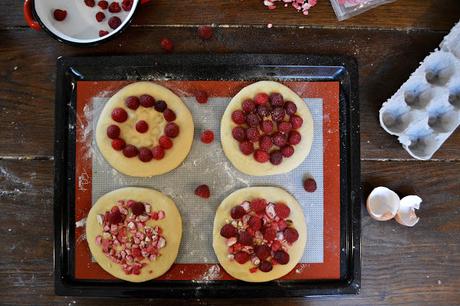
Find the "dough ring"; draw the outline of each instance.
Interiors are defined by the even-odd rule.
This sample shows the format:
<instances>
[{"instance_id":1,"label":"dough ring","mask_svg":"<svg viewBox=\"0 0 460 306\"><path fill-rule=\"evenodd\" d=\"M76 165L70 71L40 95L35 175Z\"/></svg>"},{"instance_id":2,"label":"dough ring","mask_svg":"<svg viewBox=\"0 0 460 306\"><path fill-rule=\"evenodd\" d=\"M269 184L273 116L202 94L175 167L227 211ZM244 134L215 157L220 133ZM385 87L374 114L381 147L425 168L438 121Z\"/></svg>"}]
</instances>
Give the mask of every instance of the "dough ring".
<instances>
[{"instance_id":1,"label":"dough ring","mask_svg":"<svg viewBox=\"0 0 460 306\"><path fill-rule=\"evenodd\" d=\"M175 204L171 199L160 192L148 188L127 187L110 192L99 198L89 212L86 223L86 236L91 253L99 265L106 271L117 278L132 282L142 282L156 278L167 272L174 262L177 256L182 234L182 222L180 214Z\"/></svg>"},{"instance_id":2,"label":"dough ring","mask_svg":"<svg viewBox=\"0 0 460 306\"><path fill-rule=\"evenodd\" d=\"M102 110L96 127L96 141L100 151L109 164L118 171L131 176L146 177L163 174L175 169L185 159L189 152L193 141L194 127L192 115L181 99L167 88L150 82L138 82L126 86L111 97Z\"/></svg>"},{"instance_id":3,"label":"dough ring","mask_svg":"<svg viewBox=\"0 0 460 306\"><path fill-rule=\"evenodd\" d=\"M300 260L304 252L307 234L307 230L302 208L293 196L282 189L275 187L250 187L238 190L229 195L219 206L215 215L213 231L213 247L219 261L227 273L237 279L249 282L263 282L277 279L289 273Z\"/></svg>"},{"instance_id":4,"label":"dough ring","mask_svg":"<svg viewBox=\"0 0 460 306\"><path fill-rule=\"evenodd\" d=\"M225 111L221 121L221 140L224 152L227 157L238 170L248 175L261 176L285 173L294 169L303 162L310 151L313 137L313 123L311 114L305 102L297 94L287 87L279 83L271 81L260 81L243 88L230 102Z\"/></svg>"}]
</instances>

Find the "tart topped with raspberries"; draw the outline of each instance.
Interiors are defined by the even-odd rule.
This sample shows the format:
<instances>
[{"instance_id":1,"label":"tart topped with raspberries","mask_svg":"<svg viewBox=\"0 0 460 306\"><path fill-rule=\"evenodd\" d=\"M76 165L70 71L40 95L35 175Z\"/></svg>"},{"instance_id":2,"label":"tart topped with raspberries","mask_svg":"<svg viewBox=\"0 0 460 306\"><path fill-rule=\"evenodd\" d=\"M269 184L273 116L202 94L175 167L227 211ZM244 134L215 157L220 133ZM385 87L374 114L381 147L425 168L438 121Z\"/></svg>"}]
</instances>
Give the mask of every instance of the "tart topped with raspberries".
<instances>
[{"instance_id":1,"label":"tart topped with raspberries","mask_svg":"<svg viewBox=\"0 0 460 306\"><path fill-rule=\"evenodd\" d=\"M306 226L302 209L298 202L288 193L282 189L274 187L251 187L238 190L228 196L220 205L217 210L214 222L213 237L213 247L220 263L227 273L237 279L250 282L262 282L280 278L290 272L300 260L304 252L306 241Z\"/></svg>"},{"instance_id":2,"label":"tart topped with raspberries","mask_svg":"<svg viewBox=\"0 0 460 306\"><path fill-rule=\"evenodd\" d=\"M287 87L279 83L271 81L260 81L243 88L230 102L225 111L221 121L221 139L224 152L228 158L237 169L244 173L256 176L271 175L289 172L301 164L310 151L313 135L313 123L311 114L305 102L297 94Z\"/></svg>"},{"instance_id":3,"label":"tart topped with raspberries","mask_svg":"<svg viewBox=\"0 0 460 306\"><path fill-rule=\"evenodd\" d=\"M143 282L161 276L170 268L177 256L182 233L182 222L179 212L171 199L159 192L151 189L130 187L113 191L99 198L88 214L86 228L86 236L91 253L102 268L117 278L133 282Z\"/></svg>"},{"instance_id":4,"label":"tart topped with raspberries","mask_svg":"<svg viewBox=\"0 0 460 306\"><path fill-rule=\"evenodd\" d=\"M171 171L175 168L185 159L189 152L193 141L194 126L191 113L179 97L165 87L149 82L138 82L126 86L111 97L102 110L96 128L96 141L101 153L113 168L127 175L143 177L158 175Z\"/></svg>"}]
</instances>

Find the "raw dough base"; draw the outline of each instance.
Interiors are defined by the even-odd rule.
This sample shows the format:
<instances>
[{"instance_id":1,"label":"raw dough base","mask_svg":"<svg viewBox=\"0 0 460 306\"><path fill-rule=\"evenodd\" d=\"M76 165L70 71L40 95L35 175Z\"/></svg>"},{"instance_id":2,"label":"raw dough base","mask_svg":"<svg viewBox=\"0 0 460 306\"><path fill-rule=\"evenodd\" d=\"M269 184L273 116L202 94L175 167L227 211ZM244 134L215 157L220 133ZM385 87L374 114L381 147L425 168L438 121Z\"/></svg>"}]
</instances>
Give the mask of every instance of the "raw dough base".
<instances>
[{"instance_id":1,"label":"raw dough base","mask_svg":"<svg viewBox=\"0 0 460 306\"><path fill-rule=\"evenodd\" d=\"M122 173L132 176L145 177L164 174L176 168L187 156L190 150L193 141L194 127L193 119L191 113L181 99L170 90L162 86L149 82L137 82L126 86L116 93L106 104L100 115L97 125L96 132L96 141L101 153L111 166ZM174 122L179 125L180 131L178 136L173 139L173 147L165 152L164 158L160 160L153 159L149 162L141 162L138 157L126 158L121 151L114 150L111 145L111 139L107 137L106 132L108 126L112 124L117 124L121 130L121 136L127 143L132 144L138 147L151 147L158 144L159 137L163 134L163 129L167 122L163 119L163 115L152 108L145 108L141 106L135 111L127 108L124 101L128 96L139 96L144 94L148 94L152 96L157 100L163 100L167 102L168 107L174 111L177 117ZM128 113L128 119L123 123L118 123L112 120L111 115L112 110L117 107L123 107ZM148 132L143 134L139 133L135 130L135 123L140 120L144 120L149 124L149 128Z\"/></svg>"},{"instance_id":2,"label":"raw dough base","mask_svg":"<svg viewBox=\"0 0 460 306\"><path fill-rule=\"evenodd\" d=\"M297 94L287 87L279 83L271 81L260 81L243 88L230 102L225 111L221 121L221 140L224 152L227 157L238 170L248 175L261 176L279 174L288 172L294 169L302 163L310 151L313 138L313 123L312 116L305 102ZM284 158L281 164L276 166L271 164L270 162L262 163L257 162L253 157L253 155L247 156L240 151L238 142L232 137L232 129L237 125L231 120L231 115L234 110L241 108L241 103L247 99L253 99L256 94L262 92L269 94L275 92L282 94L285 100L294 102L297 107L297 114L303 118L303 124L298 130L302 137L301 142L294 147L295 151L293 155L288 158Z\"/></svg>"},{"instance_id":3,"label":"raw dough base","mask_svg":"<svg viewBox=\"0 0 460 306\"><path fill-rule=\"evenodd\" d=\"M302 208L295 198L283 189L275 187L250 187L237 190L224 199L218 208L215 215L213 231L213 247L219 261L225 271L235 278L241 280L249 282L263 282L277 279L289 273L296 265L300 261L305 249L307 233L307 229ZM287 204L291 210L291 215L287 218L292 220L295 227L299 234L299 238L289 249L290 261L285 265L274 265L272 271L268 272L259 271L252 273L248 270L254 265L249 261L244 264L240 264L234 261L230 261L227 256L228 254L228 248L225 242L225 238L220 236L220 230L225 223L226 225L226 219L230 219L230 209L246 200L250 200L255 198L264 198L268 201L273 202L281 201Z\"/></svg>"},{"instance_id":4,"label":"raw dough base","mask_svg":"<svg viewBox=\"0 0 460 306\"><path fill-rule=\"evenodd\" d=\"M88 215L86 225L86 236L91 253L101 267L106 271L117 278L132 282L142 282L156 278L167 272L174 262L177 256L182 234L182 222L180 214L174 202L168 197L160 192L151 189L134 187L128 187L115 190L100 197L91 209ZM166 246L159 251L161 255L154 261L145 261L149 263L141 269L141 274L137 275L132 274L128 275L123 271L121 265L114 263L107 257L103 253L102 248L95 243L96 236L102 234L102 226L97 222L96 215L103 214L113 206L119 200L131 200L145 202L151 205L152 211L161 210L165 211L165 219L156 221L149 220L147 224L160 226L163 230L163 235L166 240ZM153 273L149 273L150 269Z\"/></svg>"}]
</instances>

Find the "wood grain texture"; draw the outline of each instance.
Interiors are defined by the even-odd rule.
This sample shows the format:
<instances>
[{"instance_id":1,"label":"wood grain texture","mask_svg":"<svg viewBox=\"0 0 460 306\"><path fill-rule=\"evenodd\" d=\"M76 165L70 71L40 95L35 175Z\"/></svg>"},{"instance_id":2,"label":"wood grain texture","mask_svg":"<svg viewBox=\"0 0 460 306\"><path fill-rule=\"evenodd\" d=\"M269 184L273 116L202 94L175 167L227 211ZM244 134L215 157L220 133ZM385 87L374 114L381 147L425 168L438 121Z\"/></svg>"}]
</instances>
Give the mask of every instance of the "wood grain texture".
<instances>
[{"instance_id":1,"label":"wood grain texture","mask_svg":"<svg viewBox=\"0 0 460 306\"><path fill-rule=\"evenodd\" d=\"M285 8L281 5L275 10L270 11L262 4L263 0L234 0L230 1L200 0L173 2L166 0L152 0L152 3L142 8L138 13L133 23L140 26L163 25L217 24L222 25L265 25L272 22L275 26L295 26L299 25L317 27L344 28L356 28L403 29L425 29L446 31L452 27L453 23L458 21L460 14L460 7L457 0L400 0L374 9L354 18L342 22L338 22L332 8L329 0L318 0L318 5L311 9L309 16L304 16L290 7ZM22 13L22 1L0 1L0 12L5 12L0 20L0 28L26 26Z\"/></svg>"},{"instance_id":2,"label":"wood grain texture","mask_svg":"<svg viewBox=\"0 0 460 306\"><path fill-rule=\"evenodd\" d=\"M261 305L383 305L387 304L410 305L452 305L460 300L458 272L460 268L460 184L458 178L459 162L417 162L411 163L367 161L363 163L362 178L366 195L371 187L385 185L397 191L401 196L413 193L420 195L423 201L419 214L421 221L413 228L402 227L394 221L378 222L370 219L363 208L362 233L362 288L360 296L333 297L305 299L260 299L255 302ZM7 304L31 304L38 305L72 303L87 305L138 305L145 304L160 305L175 302L180 305L234 305L255 304L252 300L197 300L193 301L165 300L121 300L60 297L54 296L52 269L53 232L52 213L53 161L0 161L0 220L2 235L0 250L0 302Z\"/></svg>"},{"instance_id":3,"label":"wood grain texture","mask_svg":"<svg viewBox=\"0 0 460 306\"><path fill-rule=\"evenodd\" d=\"M54 106L55 68L56 58L61 55L91 55L155 53L161 52L158 41L165 36L174 40L176 52L183 53L213 52L218 53L239 52L325 54L343 54L356 57L359 64L361 117L361 146L363 159L411 159L402 148L395 137L389 135L380 126L378 120L378 111L382 103L394 93L415 69L423 58L438 45L444 33L426 32L412 32L365 30L306 29L224 28L216 29L214 39L208 42L203 42L196 37L196 28L167 28L130 28L117 39L96 48L78 49L57 42L43 33L37 33L30 30L0 31L0 41L5 42L0 48L4 59L0 63L0 127L3 135L0 139L0 156L52 156ZM460 153L460 133L454 133L433 158L444 160L458 160ZM259 43L263 36L264 44Z\"/></svg>"}]
</instances>

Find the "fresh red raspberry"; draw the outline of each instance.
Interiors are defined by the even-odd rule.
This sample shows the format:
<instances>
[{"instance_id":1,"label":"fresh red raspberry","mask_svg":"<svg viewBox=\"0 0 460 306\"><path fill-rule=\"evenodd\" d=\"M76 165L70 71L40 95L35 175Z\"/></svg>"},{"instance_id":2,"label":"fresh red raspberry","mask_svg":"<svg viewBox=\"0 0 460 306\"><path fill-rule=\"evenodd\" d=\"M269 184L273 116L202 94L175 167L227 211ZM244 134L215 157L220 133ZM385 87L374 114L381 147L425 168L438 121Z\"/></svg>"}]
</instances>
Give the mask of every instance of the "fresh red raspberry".
<instances>
[{"instance_id":1,"label":"fresh red raspberry","mask_svg":"<svg viewBox=\"0 0 460 306\"><path fill-rule=\"evenodd\" d=\"M214 138L214 133L210 130L206 130L204 131L203 131L200 138L203 143L208 144L213 142Z\"/></svg>"},{"instance_id":2,"label":"fresh red raspberry","mask_svg":"<svg viewBox=\"0 0 460 306\"><path fill-rule=\"evenodd\" d=\"M246 136L249 141L253 142L257 142L259 139L260 135L259 131L257 127L251 127L246 130Z\"/></svg>"},{"instance_id":3,"label":"fresh red raspberry","mask_svg":"<svg viewBox=\"0 0 460 306\"><path fill-rule=\"evenodd\" d=\"M104 10L108 8L108 2L104 0L100 1L99 0L98 5L99 7Z\"/></svg>"},{"instance_id":4,"label":"fresh red raspberry","mask_svg":"<svg viewBox=\"0 0 460 306\"><path fill-rule=\"evenodd\" d=\"M284 106L284 108L286 112L286 114L290 116L294 115L297 111L297 107L295 103L291 101L287 101Z\"/></svg>"},{"instance_id":5,"label":"fresh red raspberry","mask_svg":"<svg viewBox=\"0 0 460 306\"><path fill-rule=\"evenodd\" d=\"M244 128L239 126L232 128L232 134L233 138L239 142L246 140L246 132Z\"/></svg>"},{"instance_id":6,"label":"fresh red raspberry","mask_svg":"<svg viewBox=\"0 0 460 306\"><path fill-rule=\"evenodd\" d=\"M121 10L121 8L118 2L115 1L113 2L109 5L109 12L112 13L119 13Z\"/></svg>"},{"instance_id":7,"label":"fresh red raspberry","mask_svg":"<svg viewBox=\"0 0 460 306\"><path fill-rule=\"evenodd\" d=\"M136 110L139 106L140 102L138 97L134 96L130 96L125 100L125 104L129 109Z\"/></svg>"},{"instance_id":8,"label":"fresh red raspberry","mask_svg":"<svg viewBox=\"0 0 460 306\"><path fill-rule=\"evenodd\" d=\"M273 257L276 261L278 263L282 265L284 265L288 263L290 258L288 253L282 250L279 250L275 252Z\"/></svg>"},{"instance_id":9,"label":"fresh red raspberry","mask_svg":"<svg viewBox=\"0 0 460 306\"><path fill-rule=\"evenodd\" d=\"M249 220L248 221L248 225L252 230L257 231L261 229L262 225L262 219L260 217L256 216L251 216Z\"/></svg>"},{"instance_id":10,"label":"fresh red raspberry","mask_svg":"<svg viewBox=\"0 0 460 306\"><path fill-rule=\"evenodd\" d=\"M284 146L281 150L282 155L287 158L293 155L295 150L294 149L292 146L288 145L289 146Z\"/></svg>"},{"instance_id":11,"label":"fresh red raspberry","mask_svg":"<svg viewBox=\"0 0 460 306\"><path fill-rule=\"evenodd\" d=\"M105 14L103 12L99 12L95 14L97 15L95 16L97 21L100 22L102 22L105 18Z\"/></svg>"},{"instance_id":12,"label":"fresh red raspberry","mask_svg":"<svg viewBox=\"0 0 460 306\"><path fill-rule=\"evenodd\" d=\"M114 139L113 141L112 139L112 144L111 144L113 149L119 151L123 150L125 148L126 144L124 140L122 139Z\"/></svg>"},{"instance_id":13,"label":"fresh red raspberry","mask_svg":"<svg viewBox=\"0 0 460 306\"><path fill-rule=\"evenodd\" d=\"M279 220L277 224L278 226L278 230L283 231L286 227L287 229L288 224L287 223L284 219L280 219L282 220Z\"/></svg>"},{"instance_id":14,"label":"fresh red raspberry","mask_svg":"<svg viewBox=\"0 0 460 306\"><path fill-rule=\"evenodd\" d=\"M179 127L176 123L172 122L170 122L165 126L164 131L165 135L171 138L174 138L178 136L180 131Z\"/></svg>"},{"instance_id":15,"label":"fresh red raspberry","mask_svg":"<svg viewBox=\"0 0 460 306\"><path fill-rule=\"evenodd\" d=\"M109 27L113 29L117 29L121 24L122 22L120 18L116 16L112 16L109 20L108 23Z\"/></svg>"},{"instance_id":16,"label":"fresh red raspberry","mask_svg":"<svg viewBox=\"0 0 460 306\"><path fill-rule=\"evenodd\" d=\"M243 111L239 110L234 110L231 116L231 117L234 123L239 124L244 124L246 119L244 114Z\"/></svg>"},{"instance_id":17,"label":"fresh red raspberry","mask_svg":"<svg viewBox=\"0 0 460 306\"><path fill-rule=\"evenodd\" d=\"M252 246L253 244L253 238L251 234L246 231L244 231L238 234L238 242L243 245L248 246Z\"/></svg>"},{"instance_id":18,"label":"fresh red raspberry","mask_svg":"<svg viewBox=\"0 0 460 306\"><path fill-rule=\"evenodd\" d=\"M271 105L275 107L282 107L284 104L284 100L282 95L278 93L271 93L269 97Z\"/></svg>"},{"instance_id":19,"label":"fresh red raspberry","mask_svg":"<svg viewBox=\"0 0 460 306\"><path fill-rule=\"evenodd\" d=\"M279 147L282 147L286 145L287 141L287 136L278 132L274 134L273 133L272 140L273 144Z\"/></svg>"},{"instance_id":20,"label":"fresh red raspberry","mask_svg":"<svg viewBox=\"0 0 460 306\"><path fill-rule=\"evenodd\" d=\"M261 129L264 133L268 135L272 133L273 129L273 122L270 120L264 120L261 124Z\"/></svg>"},{"instance_id":21,"label":"fresh red raspberry","mask_svg":"<svg viewBox=\"0 0 460 306\"><path fill-rule=\"evenodd\" d=\"M142 253L140 249L141 248L135 247L133 248L132 249L132 256L136 258L141 257L142 255Z\"/></svg>"},{"instance_id":22,"label":"fresh red raspberry","mask_svg":"<svg viewBox=\"0 0 460 306\"><path fill-rule=\"evenodd\" d=\"M174 111L168 108L165 111L164 109L163 115L165 120L169 122L174 121L176 119L176 115Z\"/></svg>"},{"instance_id":23,"label":"fresh red raspberry","mask_svg":"<svg viewBox=\"0 0 460 306\"><path fill-rule=\"evenodd\" d=\"M296 115L294 115L290 117L290 121L294 129L297 129L301 127L303 123L303 119L300 117Z\"/></svg>"},{"instance_id":24,"label":"fresh red raspberry","mask_svg":"<svg viewBox=\"0 0 460 306\"><path fill-rule=\"evenodd\" d=\"M284 234L284 238L288 243L292 243L298 240L299 236L299 235L296 229L288 227L288 228L285 229L283 233Z\"/></svg>"},{"instance_id":25,"label":"fresh red raspberry","mask_svg":"<svg viewBox=\"0 0 460 306\"><path fill-rule=\"evenodd\" d=\"M251 127L257 127L259 125L260 121L260 120L259 116L253 113L251 113L246 116L246 120L245 120L247 124Z\"/></svg>"},{"instance_id":26,"label":"fresh red raspberry","mask_svg":"<svg viewBox=\"0 0 460 306\"><path fill-rule=\"evenodd\" d=\"M265 199L256 198L258 199L253 199L250 203L250 208L258 214L264 213L267 205L267 203Z\"/></svg>"},{"instance_id":27,"label":"fresh red raspberry","mask_svg":"<svg viewBox=\"0 0 460 306\"><path fill-rule=\"evenodd\" d=\"M262 245L258 245L254 247L254 252L255 254L261 261L266 259L271 256L271 248L264 244Z\"/></svg>"},{"instance_id":28,"label":"fresh red raspberry","mask_svg":"<svg viewBox=\"0 0 460 306\"><path fill-rule=\"evenodd\" d=\"M137 122L135 126L136 130L140 133L146 133L148 131L149 127L148 123L145 121L143 120L141 120Z\"/></svg>"},{"instance_id":29,"label":"fresh red raspberry","mask_svg":"<svg viewBox=\"0 0 460 306\"><path fill-rule=\"evenodd\" d=\"M271 115L272 119L277 122L283 121L283 120L285 116L285 110L281 107L277 107L272 110Z\"/></svg>"},{"instance_id":30,"label":"fresh red raspberry","mask_svg":"<svg viewBox=\"0 0 460 306\"><path fill-rule=\"evenodd\" d=\"M276 203L274 208L275 210L276 215L281 218L287 218L290 214L290 209L285 203L279 202L277 203Z\"/></svg>"},{"instance_id":31,"label":"fresh red raspberry","mask_svg":"<svg viewBox=\"0 0 460 306\"><path fill-rule=\"evenodd\" d=\"M163 50L168 53L172 52L174 48L173 41L167 38L163 38L160 42L160 45Z\"/></svg>"},{"instance_id":32,"label":"fresh red raspberry","mask_svg":"<svg viewBox=\"0 0 460 306\"><path fill-rule=\"evenodd\" d=\"M152 160L153 159L153 155L151 150L147 148L140 148L139 151L139 159L143 162L148 162Z\"/></svg>"},{"instance_id":33,"label":"fresh red raspberry","mask_svg":"<svg viewBox=\"0 0 460 306\"><path fill-rule=\"evenodd\" d=\"M227 238L236 237L238 233L237 229L232 225L230 224L225 224L221 229L219 234L225 238Z\"/></svg>"},{"instance_id":34,"label":"fresh red raspberry","mask_svg":"<svg viewBox=\"0 0 460 306\"><path fill-rule=\"evenodd\" d=\"M279 150L275 150L270 153L270 161L273 165L277 165L281 164L283 158L282 154Z\"/></svg>"},{"instance_id":35,"label":"fresh red raspberry","mask_svg":"<svg viewBox=\"0 0 460 306\"><path fill-rule=\"evenodd\" d=\"M115 108L112 112L111 116L113 120L120 123L123 122L127 120L128 116L127 112L122 108Z\"/></svg>"},{"instance_id":36,"label":"fresh red raspberry","mask_svg":"<svg viewBox=\"0 0 460 306\"><path fill-rule=\"evenodd\" d=\"M265 151L259 149L254 152L254 158L257 162L262 163L268 162L269 158L270 158L269 154Z\"/></svg>"},{"instance_id":37,"label":"fresh red raspberry","mask_svg":"<svg viewBox=\"0 0 460 306\"><path fill-rule=\"evenodd\" d=\"M125 157L131 158L138 155L139 151L138 150L135 146L131 145L126 145L124 149L123 148L123 153Z\"/></svg>"},{"instance_id":38,"label":"fresh red raspberry","mask_svg":"<svg viewBox=\"0 0 460 306\"><path fill-rule=\"evenodd\" d=\"M67 14L67 10L55 9L53 13L54 19L58 21L62 21L66 18Z\"/></svg>"},{"instance_id":39,"label":"fresh red raspberry","mask_svg":"<svg viewBox=\"0 0 460 306\"><path fill-rule=\"evenodd\" d=\"M307 192L312 192L316 191L317 187L316 181L312 178L308 178L303 182L304 188Z\"/></svg>"},{"instance_id":40,"label":"fresh red raspberry","mask_svg":"<svg viewBox=\"0 0 460 306\"><path fill-rule=\"evenodd\" d=\"M254 111L256 107L256 106L253 100L249 99L248 99L242 102L242 108L245 113L250 113Z\"/></svg>"},{"instance_id":41,"label":"fresh red raspberry","mask_svg":"<svg viewBox=\"0 0 460 306\"><path fill-rule=\"evenodd\" d=\"M207 92L206 92L202 90L197 90L195 94L195 98L199 104L206 104L208 101L208 96Z\"/></svg>"},{"instance_id":42,"label":"fresh red raspberry","mask_svg":"<svg viewBox=\"0 0 460 306\"><path fill-rule=\"evenodd\" d=\"M159 138L159 144L162 148L167 150L168 149L172 148L173 144L172 140L168 137L164 135Z\"/></svg>"},{"instance_id":43,"label":"fresh red raspberry","mask_svg":"<svg viewBox=\"0 0 460 306\"><path fill-rule=\"evenodd\" d=\"M210 196L210 190L208 186L209 185L202 184L204 185L200 185L197 187L196 188L194 192L195 194L196 195L202 198L208 199ZM222 234L222 231L221 232Z\"/></svg>"},{"instance_id":44,"label":"fresh red raspberry","mask_svg":"<svg viewBox=\"0 0 460 306\"><path fill-rule=\"evenodd\" d=\"M154 102L154 109L158 112L162 113L167 109L167 105L165 101L161 100L159 100Z\"/></svg>"},{"instance_id":45,"label":"fresh red raspberry","mask_svg":"<svg viewBox=\"0 0 460 306\"><path fill-rule=\"evenodd\" d=\"M140 105L147 108L154 106L155 100L152 96L145 94L143 96L142 94L139 98Z\"/></svg>"},{"instance_id":46,"label":"fresh red raspberry","mask_svg":"<svg viewBox=\"0 0 460 306\"><path fill-rule=\"evenodd\" d=\"M264 151L269 152L273 144L270 136L264 135L260 138L259 143L259 148Z\"/></svg>"},{"instance_id":47,"label":"fresh red raspberry","mask_svg":"<svg viewBox=\"0 0 460 306\"><path fill-rule=\"evenodd\" d=\"M288 141L290 145L297 145L301 140L301 134L298 132L294 130L289 133Z\"/></svg>"},{"instance_id":48,"label":"fresh red raspberry","mask_svg":"<svg viewBox=\"0 0 460 306\"><path fill-rule=\"evenodd\" d=\"M117 139L119 137L120 133L120 128L116 125L110 125L107 129L107 136L112 139Z\"/></svg>"},{"instance_id":49,"label":"fresh red raspberry","mask_svg":"<svg viewBox=\"0 0 460 306\"><path fill-rule=\"evenodd\" d=\"M143 214L145 211L145 205L143 203L139 202L134 202L131 207L131 211L132 211L134 215L138 216Z\"/></svg>"},{"instance_id":50,"label":"fresh red raspberry","mask_svg":"<svg viewBox=\"0 0 460 306\"><path fill-rule=\"evenodd\" d=\"M267 261L262 261L259 265L259 267L260 271L265 272L270 272L273 268L273 266L271 262Z\"/></svg>"},{"instance_id":51,"label":"fresh red raspberry","mask_svg":"<svg viewBox=\"0 0 460 306\"><path fill-rule=\"evenodd\" d=\"M250 255L246 252L242 251L238 251L234 256L235 261L239 263L239 264L243 264L249 261L250 257Z\"/></svg>"},{"instance_id":52,"label":"fresh red raspberry","mask_svg":"<svg viewBox=\"0 0 460 306\"><path fill-rule=\"evenodd\" d=\"M263 235L264 239L268 241L269 242L273 241L276 237L277 232L276 231L275 229L271 228L265 228L264 232L263 230Z\"/></svg>"},{"instance_id":53,"label":"fresh red raspberry","mask_svg":"<svg viewBox=\"0 0 460 306\"><path fill-rule=\"evenodd\" d=\"M123 221L123 217L120 211L118 210L114 211L109 214L109 223L112 224L116 224L114 225L121 223Z\"/></svg>"},{"instance_id":54,"label":"fresh red raspberry","mask_svg":"<svg viewBox=\"0 0 460 306\"><path fill-rule=\"evenodd\" d=\"M99 33L99 37L101 37L105 36L109 34L109 32L104 30L100 30Z\"/></svg>"},{"instance_id":55,"label":"fresh red raspberry","mask_svg":"<svg viewBox=\"0 0 460 306\"><path fill-rule=\"evenodd\" d=\"M198 27L198 35L201 39L206 40L208 40L212 38L213 34L213 30L211 26L202 26Z\"/></svg>"},{"instance_id":56,"label":"fresh red raspberry","mask_svg":"<svg viewBox=\"0 0 460 306\"><path fill-rule=\"evenodd\" d=\"M164 159L165 153L164 149L160 146L159 145L152 148L152 155L153 159L158 160Z\"/></svg>"},{"instance_id":57,"label":"fresh red raspberry","mask_svg":"<svg viewBox=\"0 0 460 306\"><path fill-rule=\"evenodd\" d=\"M243 217L246 213L243 207L239 205L235 206L231 209L230 214L233 219L239 219Z\"/></svg>"},{"instance_id":58,"label":"fresh red raspberry","mask_svg":"<svg viewBox=\"0 0 460 306\"><path fill-rule=\"evenodd\" d=\"M249 155L253 153L254 152L254 148L253 143L252 143L248 141L244 141L239 144L240 151L245 155Z\"/></svg>"},{"instance_id":59,"label":"fresh red raspberry","mask_svg":"<svg viewBox=\"0 0 460 306\"><path fill-rule=\"evenodd\" d=\"M85 4L89 7L94 7L95 5L95 0L84 0Z\"/></svg>"},{"instance_id":60,"label":"fresh red raspberry","mask_svg":"<svg viewBox=\"0 0 460 306\"><path fill-rule=\"evenodd\" d=\"M292 128L292 124L289 122L287 122L283 121L278 124L278 131L280 131L280 132L285 134L289 133L289 130L290 132Z\"/></svg>"},{"instance_id":61,"label":"fresh red raspberry","mask_svg":"<svg viewBox=\"0 0 460 306\"><path fill-rule=\"evenodd\" d=\"M259 115L261 119L262 118L267 117L269 114L270 116L270 111L268 107L264 105L259 105L256 110L258 115Z\"/></svg>"},{"instance_id":62,"label":"fresh red raspberry","mask_svg":"<svg viewBox=\"0 0 460 306\"><path fill-rule=\"evenodd\" d=\"M123 10L128 12L129 11L130 11L133 5L133 0L123 0L122 2L122 6Z\"/></svg>"},{"instance_id":63,"label":"fresh red raspberry","mask_svg":"<svg viewBox=\"0 0 460 306\"><path fill-rule=\"evenodd\" d=\"M254 98L255 103L259 105L266 105L269 100L269 96L267 94L263 93L258 93Z\"/></svg>"}]
</instances>

